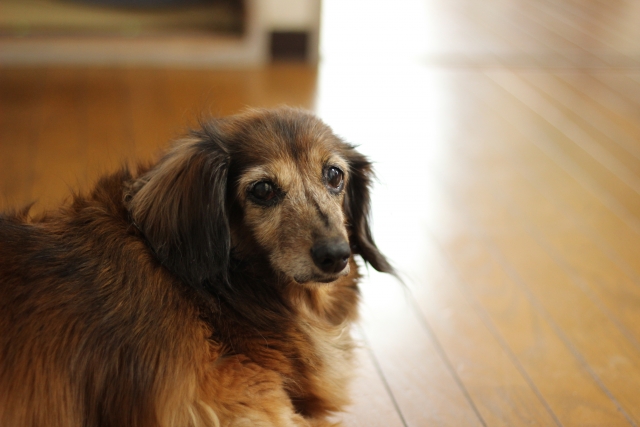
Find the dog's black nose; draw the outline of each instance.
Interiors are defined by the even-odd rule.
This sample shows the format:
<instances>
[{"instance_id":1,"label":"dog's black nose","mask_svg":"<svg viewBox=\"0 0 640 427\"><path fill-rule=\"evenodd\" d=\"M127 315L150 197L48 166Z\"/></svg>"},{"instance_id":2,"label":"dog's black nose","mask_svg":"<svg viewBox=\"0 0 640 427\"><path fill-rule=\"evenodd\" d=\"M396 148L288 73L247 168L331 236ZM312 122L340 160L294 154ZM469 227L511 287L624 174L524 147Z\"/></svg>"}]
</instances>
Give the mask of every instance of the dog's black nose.
<instances>
[{"instance_id":1,"label":"dog's black nose","mask_svg":"<svg viewBox=\"0 0 640 427\"><path fill-rule=\"evenodd\" d=\"M348 262L351 252L348 242L342 239L335 239L331 240L324 240L316 243L311 249L311 254L315 264L324 272L329 273L338 273L344 269Z\"/></svg>"}]
</instances>

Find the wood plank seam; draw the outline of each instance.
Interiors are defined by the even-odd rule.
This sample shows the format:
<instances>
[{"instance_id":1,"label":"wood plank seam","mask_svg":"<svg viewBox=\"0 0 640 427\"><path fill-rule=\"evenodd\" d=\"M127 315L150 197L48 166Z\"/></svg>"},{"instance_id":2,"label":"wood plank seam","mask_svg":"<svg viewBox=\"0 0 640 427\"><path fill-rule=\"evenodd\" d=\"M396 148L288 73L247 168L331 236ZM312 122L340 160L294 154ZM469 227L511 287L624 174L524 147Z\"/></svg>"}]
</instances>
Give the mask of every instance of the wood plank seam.
<instances>
[{"instance_id":1,"label":"wood plank seam","mask_svg":"<svg viewBox=\"0 0 640 427\"><path fill-rule=\"evenodd\" d=\"M630 212L614 197L604 188L600 184L595 181L578 165L571 159L562 153L555 147L545 142L547 137L540 135L538 129L529 128L525 134L522 129L517 129L528 141L542 151L552 162L556 164L573 178L579 184L599 199L613 214L617 216L629 226L636 234L640 235L640 220ZM493 109L496 113L507 121L510 121L504 116L505 112ZM500 87L496 82L496 87ZM505 91L508 95L512 95Z\"/></svg>"},{"instance_id":2,"label":"wood plank seam","mask_svg":"<svg viewBox=\"0 0 640 427\"><path fill-rule=\"evenodd\" d=\"M376 355L373 351L371 347L370 341L365 332L360 325L357 325L358 330L360 335L365 343L365 348L368 353L383 384L386 391L389 396L396 411L404 427L409 427L400 408L397 401L395 396L389 385L389 383L382 369L381 368L380 363Z\"/></svg>"},{"instance_id":3,"label":"wood plank seam","mask_svg":"<svg viewBox=\"0 0 640 427\"><path fill-rule=\"evenodd\" d=\"M543 406L548 412L553 419L557 426L562 427L563 425L533 380L515 354L506 340L499 331L488 312L474 294L464 285L464 281L454 267L452 261L436 237L429 230L429 237L438 248L440 255L447 261L445 268L451 280L460 290L481 320L485 326L500 345L515 367L525 381L530 387Z\"/></svg>"},{"instance_id":4,"label":"wood plank seam","mask_svg":"<svg viewBox=\"0 0 640 427\"><path fill-rule=\"evenodd\" d=\"M539 191L555 204L562 213L568 216L568 213L573 211L566 202L556 196L541 182L528 163L519 157L510 153L505 149L500 151L511 160L518 163L518 171ZM605 249L615 263L622 268L633 281L640 286L640 276L623 258L620 254L601 238L596 236L596 230L592 230L591 226L585 224L579 215L575 215L570 218L577 224L580 225L582 230L589 234L593 239L597 241L599 246ZM468 93L473 95L475 100L482 103L487 109L494 112L494 117L498 117L506 126L512 126L512 122L503 116L494 106L487 102L469 85L467 85ZM560 169L579 182L570 172L563 168L561 163L557 162L535 143L535 138L523 133L520 129L513 127L513 131L518 133L522 138L550 159L549 161L556 164ZM582 187L588 192L606 208L612 210L610 206L586 186ZM624 215L617 215L631 231L635 231L634 227L624 220Z\"/></svg>"},{"instance_id":5,"label":"wood plank seam","mask_svg":"<svg viewBox=\"0 0 640 427\"><path fill-rule=\"evenodd\" d=\"M484 243L486 250L490 253L492 258L497 262L508 276L521 290L535 309L546 321L552 328L557 336L598 386L608 397L614 404L619 412L626 418L630 425L637 427L635 420L631 417L609 388L605 385L600 377L594 370L551 315L541 302L529 289L528 285L522 278L518 272L504 257L500 251L481 228L473 222L471 218L464 209L460 209L461 214L465 219L467 223L467 229ZM454 201L454 204L459 205L459 201Z\"/></svg>"},{"instance_id":6,"label":"wood plank seam","mask_svg":"<svg viewBox=\"0 0 640 427\"><path fill-rule=\"evenodd\" d=\"M419 308L411 291L409 291L407 297L410 306L416 317L429 338L433 344L440 357L445 364L452 377L460 389L465 398L480 422L482 426L487 427L487 424L484 418L481 414L463 382L454 367L440 342L437 338L433 330Z\"/></svg>"}]
</instances>

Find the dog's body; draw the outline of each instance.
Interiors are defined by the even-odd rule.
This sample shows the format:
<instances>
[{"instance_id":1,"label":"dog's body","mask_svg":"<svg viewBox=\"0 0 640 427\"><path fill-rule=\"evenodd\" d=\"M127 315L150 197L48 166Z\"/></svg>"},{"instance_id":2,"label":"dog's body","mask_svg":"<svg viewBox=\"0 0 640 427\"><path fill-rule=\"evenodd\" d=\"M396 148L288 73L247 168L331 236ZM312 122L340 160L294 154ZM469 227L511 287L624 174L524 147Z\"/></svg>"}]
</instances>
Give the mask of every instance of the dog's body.
<instances>
[{"instance_id":1,"label":"dog's body","mask_svg":"<svg viewBox=\"0 0 640 427\"><path fill-rule=\"evenodd\" d=\"M371 166L366 159L331 133L330 129L309 114L290 109L250 111L242 115L213 121L178 144L157 164L132 172L124 170L102 179L88 196L77 196L60 210L31 220L26 212L0 216L0 425L4 427L299 426L327 425L326 417L346 404L352 345L348 327L356 317L358 299L356 253L380 271L393 272L373 242L367 222Z\"/></svg>"}]
</instances>

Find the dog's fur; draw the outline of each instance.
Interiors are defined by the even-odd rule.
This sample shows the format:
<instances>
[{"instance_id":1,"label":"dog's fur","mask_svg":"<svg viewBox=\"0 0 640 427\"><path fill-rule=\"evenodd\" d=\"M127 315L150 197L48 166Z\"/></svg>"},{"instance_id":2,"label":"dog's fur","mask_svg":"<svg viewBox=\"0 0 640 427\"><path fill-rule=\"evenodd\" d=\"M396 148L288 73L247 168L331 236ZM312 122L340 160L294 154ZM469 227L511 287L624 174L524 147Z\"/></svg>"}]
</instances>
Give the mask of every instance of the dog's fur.
<instances>
[{"instance_id":1,"label":"dog's fur","mask_svg":"<svg viewBox=\"0 0 640 427\"><path fill-rule=\"evenodd\" d=\"M368 223L371 165L364 156L335 136L327 126L308 113L286 108L274 110L252 110L237 116L212 120L176 144L158 163L132 172L127 169L101 179L89 195L77 195L59 210L31 218L26 211L0 216L0 426L9 427L321 426L329 424L327 417L348 403L347 386L352 361L349 325L356 317L358 273L354 253L379 271L394 272L373 242ZM315 244L325 240L350 242L351 254L346 268L328 273L318 268L310 254ZM257 182L271 181L277 196L268 205L257 203L252 191ZM343 188L332 188L325 177L329 166L344 172Z\"/></svg>"}]
</instances>

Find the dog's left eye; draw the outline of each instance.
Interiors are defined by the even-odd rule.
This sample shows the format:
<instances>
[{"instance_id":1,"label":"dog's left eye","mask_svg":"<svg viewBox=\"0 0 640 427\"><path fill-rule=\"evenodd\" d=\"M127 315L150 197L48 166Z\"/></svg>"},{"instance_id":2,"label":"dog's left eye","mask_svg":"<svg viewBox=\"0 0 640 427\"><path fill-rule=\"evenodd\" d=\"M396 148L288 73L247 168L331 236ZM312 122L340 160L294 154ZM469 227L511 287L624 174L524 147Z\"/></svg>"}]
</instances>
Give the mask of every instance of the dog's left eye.
<instances>
[{"instance_id":1,"label":"dog's left eye","mask_svg":"<svg viewBox=\"0 0 640 427\"><path fill-rule=\"evenodd\" d=\"M326 169L325 174L325 179L327 184L332 191L337 192L341 191L344 183L344 175L342 171L336 167L333 166Z\"/></svg>"},{"instance_id":2,"label":"dog's left eye","mask_svg":"<svg viewBox=\"0 0 640 427\"><path fill-rule=\"evenodd\" d=\"M249 192L250 196L257 202L264 205L271 205L277 201L277 190L274 184L268 181L261 181L252 186Z\"/></svg>"}]
</instances>

